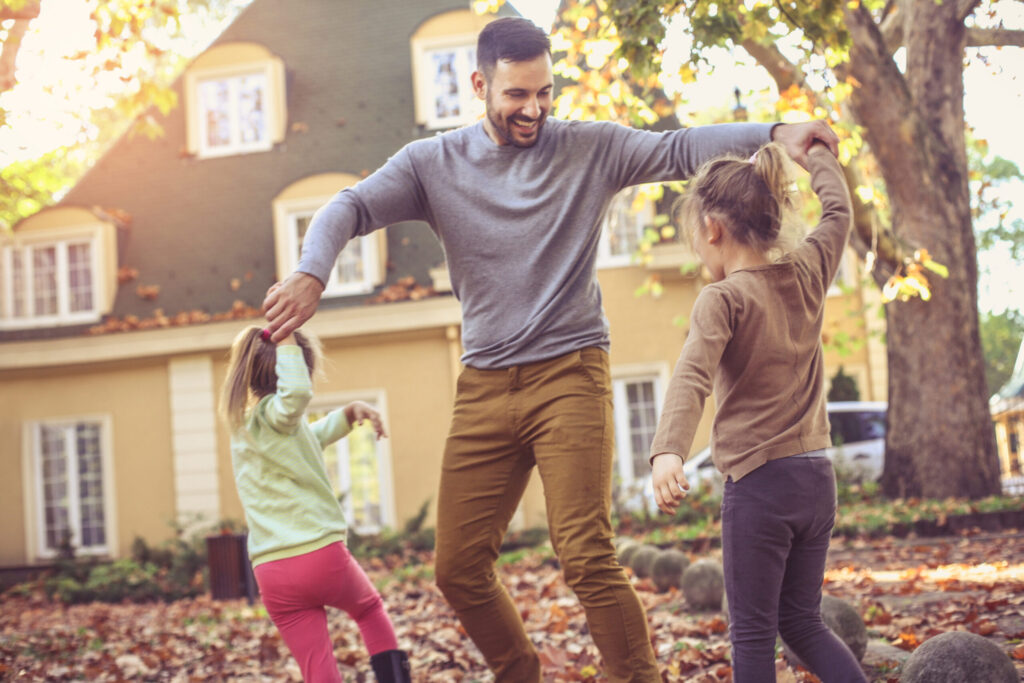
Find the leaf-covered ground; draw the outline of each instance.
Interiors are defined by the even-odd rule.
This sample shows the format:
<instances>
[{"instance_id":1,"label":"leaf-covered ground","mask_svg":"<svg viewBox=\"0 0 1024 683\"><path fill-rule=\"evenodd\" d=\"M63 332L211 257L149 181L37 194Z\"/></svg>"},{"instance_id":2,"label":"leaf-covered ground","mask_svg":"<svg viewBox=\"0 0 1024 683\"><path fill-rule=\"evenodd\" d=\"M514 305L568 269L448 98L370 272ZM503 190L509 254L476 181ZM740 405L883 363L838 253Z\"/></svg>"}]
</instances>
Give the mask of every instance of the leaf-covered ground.
<instances>
[{"instance_id":1,"label":"leaf-covered ground","mask_svg":"<svg viewBox=\"0 0 1024 683\"><path fill-rule=\"evenodd\" d=\"M83 605L66 607L37 596L0 596L0 680L177 681L298 681L298 670L259 603L197 599L165 604ZM989 638L1007 652L1024 674L1024 544L1019 532L942 538L833 542L825 590L852 603L866 620L872 641L863 663L871 681L899 681L899 666L919 643L936 633L966 629ZM491 680L482 661L432 582L427 554L390 567L379 561L368 563L367 571L382 589L402 645L410 652L415 681L463 682ZM528 552L501 565L499 571L518 605L541 654L547 681L601 681L599 656L590 639L581 608L563 582L550 552ZM730 681L727 622L720 613L692 613L679 592L657 593L648 581L635 581L649 615L653 640L666 681ZM357 630L346 616L332 611L330 622L338 658L348 681L373 681ZM781 655L777 663L779 682L815 681L808 673L793 667Z\"/></svg>"}]
</instances>

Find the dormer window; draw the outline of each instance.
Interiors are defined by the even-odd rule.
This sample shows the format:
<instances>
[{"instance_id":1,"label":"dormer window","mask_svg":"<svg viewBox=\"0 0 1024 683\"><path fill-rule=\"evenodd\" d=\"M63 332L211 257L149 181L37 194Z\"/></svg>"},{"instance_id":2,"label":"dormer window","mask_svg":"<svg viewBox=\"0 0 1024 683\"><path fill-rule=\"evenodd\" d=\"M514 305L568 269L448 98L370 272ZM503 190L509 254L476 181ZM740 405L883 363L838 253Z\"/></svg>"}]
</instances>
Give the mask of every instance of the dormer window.
<instances>
[{"instance_id":1,"label":"dormer window","mask_svg":"<svg viewBox=\"0 0 1024 683\"><path fill-rule=\"evenodd\" d=\"M493 18L480 16L469 10L457 10L438 15L424 22L414 34L411 40L412 65L414 82L416 121L429 130L452 128L472 123L484 115L484 103L476 97L472 87L471 76L476 69L476 47L478 32Z\"/></svg>"},{"instance_id":2,"label":"dormer window","mask_svg":"<svg viewBox=\"0 0 1024 683\"><path fill-rule=\"evenodd\" d=\"M339 254L323 293L327 297L370 293L382 280L382 272L379 256L379 241L384 232L376 232L364 237L357 237L349 241ZM286 209L292 268L298 265L304 239L315 210L307 204L305 208ZM330 199L327 197L317 202L317 208Z\"/></svg>"},{"instance_id":3,"label":"dormer window","mask_svg":"<svg viewBox=\"0 0 1024 683\"><path fill-rule=\"evenodd\" d=\"M426 91L423 98L426 105L425 110L424 124L428 130L450 128L470 123L483 114L483 103L475 97L471 84L471 75L476 69L476 55L475 36L470 42L462 41L430 47L422 45L421 61L425 63L426 73L419 77L418 87Z\"/></svg>"},{"instance_id":4,"label":"dormer window","mask_svg":"<svg viewBox=\"0 0 1024 683\"><path fill-rule=\"evenodd\" d=\"M290 274L298 264L304 239L315 212L332 198L339 190L356 184L360 179L353 174L333 173L306 177L285 188L272 202L275 228L275 245L278 279L282 280ZM323 297L349 296L369 293L384 282L386 258L386 230L378 230L368 235L354 238L342 249L325 286Z\"/></svg>"},{"instance_id":5,"label":"dormer window","mask_svg":"<svg viewBox=\"0 0 1024 683\"><path fill-rule=\"evenodd\" d=\"M97 322L111 307L115 291L116 263L116 239L114 226L99 220L92 213L82 209L61 208L42 212L20 223L12 235L0 242L0 328L12 329Z\"/></svg>"},{"instance_id":6,"label":"dormer window","mask_svg":"<svg viewBox=\"0 0 1024 683\"><path fill-rule=\"evenodd\" d=\"M266 112L267 90L267 79L264 73L255 72L247 74L198 80L198 97L200 136L200 152L202 156L212 156L268 150L272 145Z\"/></svg>"},{"instance_id":7,"label":"dormer window","mask_svg":"<svg viewBox=\"0 0 1024 683\"><path fill-rule=\"evenodd\" d=\"M189 68L184 78L186 106L188 151L202 158L207 158L266 151L284 139L286 122L284 67L282 61L260 45L249 43L226 43L203 53Z\"/></svg>"}]
</instances>

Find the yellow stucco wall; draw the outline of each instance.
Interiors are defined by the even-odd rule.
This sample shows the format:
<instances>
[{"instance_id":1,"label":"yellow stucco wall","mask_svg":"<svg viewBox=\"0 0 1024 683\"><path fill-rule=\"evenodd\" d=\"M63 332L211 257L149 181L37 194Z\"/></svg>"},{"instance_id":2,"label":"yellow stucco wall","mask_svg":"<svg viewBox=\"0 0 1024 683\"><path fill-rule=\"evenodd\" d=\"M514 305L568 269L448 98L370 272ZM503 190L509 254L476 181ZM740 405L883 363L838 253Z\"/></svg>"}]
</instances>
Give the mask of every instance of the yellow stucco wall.
<instances>
[{"instance_id":1,"label":"yellow stucco wall","mask_svg":"<svg viewBox=\"0 0 1024 683\"><path fill-rule=\"evenodd\" d=\"M136 534L156 543L172 535L169 523L175 516L172 480L168 389L166 365L163 361L139 361L123 364L108 363L81 367L65 367L7 372L0 379L0 414L4 415L0 427L0 462L6 474L0 480L0 514L6 522L0 526L0 566L19 565L27 562L25 529L26 524L22 483L23 425L33 421L88 416L110 415L112 419L113 480L117 523L117 546L121 554L127 553Z\"/></svg>"},{"instance_id":2,"label":"yellow stucco wall","mask_svg":"<svg viewBox=\"0 0 1024 683\"><path fill-rule=\"evenodd\" d=\"M683 277L674 269L652 271L660 277L664 290L658 298L648 294L637 295L637 290L652 272L640 267L602 268L599 273L606 315L609 319L611 340L610 359L613 377L621 367L639 364L663 363L667 373L671 373L684 343L688 326L673 323L678 317L688 318L702 281L695 277ZM708 443L713 412L709 401L691 449L691 454L705 447Z\"/></svg>"},{"instance_id":3,"label":"yellow stucco wall","mask_svg":"<svg viewBox=\"0 0 1024 683\"><path fill-rule=\"evenodd\" d=\"M873 347L869 343L869 330L867 316L878 315L879 309L873 306L866 306L859 292L848 294L831 295L827 298L823 331L825 346L826 390L831 379L842 365L845 374L852 376L856 381L862 401L883 401L887 399L885 385L875 379L873 364L878 362L871 352ZM848 336L850 341L840 342L844 334ZM840 351L837 347L845 349Z\"/></svg>"},{"instance_id":4,"label":"yellow stucco wall","mask_svg":"<svg viewBox=\"0 0 1024 683\"><path fill-rule=\"evenodd\" d=\"M6 521L0 528L0 567L27 563L22 466L23 425L34 420L101 414L111 415L119 554L126 555L136 534L155 544L169 537L176 503L168 365L175 350L195 354L188 344L207 343L213 385L218 391L226 369L227 343L237 326L229 323L222 332L217 324L106 340L119 348L135 339L140 340L136 359L44 368L6 369L0 372L0 463L8 474L0 479L0 512ZM441 322L384 333L373 333L426 310L443 319L446 302L437 299L415 304L402 304L336 313L323 311L313 322L321 326L327 361L324 375L316 384L317 396L384 393L397 527L417 512L426 499L432 500L427 525L434 525L441 458L449 424L460 350L457 321ZM702 282L668 269L659 271L665 290L659 298L634 294L651 271L635 266L599 270L605 309L611 324L613 377L636 368L669 376L685 339L686 327L673 324L674 318L688 316ZM240 520L244 517L234 487L227 432L218 420L215 434L220 518ZM514 524L520 528L545 525L543 490L535 474ZM829 300L826 325L842 325L855 334L863 325L849 312L860 304L855 294ZM872 373L869 349L863 347L847 356L826 353L826 370L831 376L840 363L859 379ZM709 401L691 452L707 445L713 409ZM884 394L871 393L861 384L863 399L884 399ZM87 350L103 340L88 339L77 344ZM62 342L54 342L55 357L64 357ZM352 334L352 323L366 332Z\"/></svg>"}]
</instances>

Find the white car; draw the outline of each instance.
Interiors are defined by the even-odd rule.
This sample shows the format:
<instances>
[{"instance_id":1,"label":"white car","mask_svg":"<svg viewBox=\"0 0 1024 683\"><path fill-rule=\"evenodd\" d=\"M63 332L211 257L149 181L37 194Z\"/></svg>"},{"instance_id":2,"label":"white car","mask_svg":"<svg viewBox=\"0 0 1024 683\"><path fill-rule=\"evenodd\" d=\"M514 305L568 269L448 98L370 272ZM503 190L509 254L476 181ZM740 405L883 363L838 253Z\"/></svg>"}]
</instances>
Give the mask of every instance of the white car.
<instances>
[{"instance_id":1,"label":"white car","mask_svg":"<svg viewBox=\"0 0 1024 683\"><path fill-rule=\"evenodd\" d=\"M883 402L828 402L827 408L831 429L832 447L826 448L826 456L831 458L838 476L854 480L877 480L882 474L884 459L887 403ZM708 482L714 490L721 491L723 484L722 476L712 462L710 445L689 458L684 465L684 473L693 491L704 482Z\"/></svg>"}]
</instances>

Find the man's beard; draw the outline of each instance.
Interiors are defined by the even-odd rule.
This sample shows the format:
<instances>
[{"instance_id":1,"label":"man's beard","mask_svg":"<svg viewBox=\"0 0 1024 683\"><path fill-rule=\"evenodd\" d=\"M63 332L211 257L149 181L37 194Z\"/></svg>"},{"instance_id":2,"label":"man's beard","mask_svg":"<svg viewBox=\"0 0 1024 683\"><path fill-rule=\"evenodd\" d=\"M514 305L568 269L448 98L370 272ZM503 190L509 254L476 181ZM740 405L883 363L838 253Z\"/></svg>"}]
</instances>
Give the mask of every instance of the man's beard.
<instances>
[{"instance_id":1,"label":"man's beard","mask_svg":"<svg viewBox=\"0 0 1024 683\"><path fill-rule=\"evenodd\" d=\"M544 111L535 119L530 119L517 115L505 120L503 125L492 107L488 105L486 115L496 133L509 144L517 147L526 148L534 146L539 139L542 128L548 113ZM518 139L512 121L517 119L531 123L535 120L537 124L532 136L527 140Z\"/></svg>"}]
</instances>

